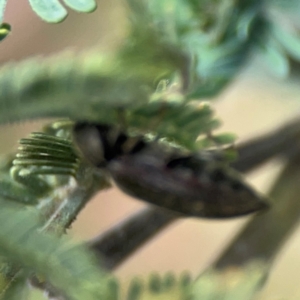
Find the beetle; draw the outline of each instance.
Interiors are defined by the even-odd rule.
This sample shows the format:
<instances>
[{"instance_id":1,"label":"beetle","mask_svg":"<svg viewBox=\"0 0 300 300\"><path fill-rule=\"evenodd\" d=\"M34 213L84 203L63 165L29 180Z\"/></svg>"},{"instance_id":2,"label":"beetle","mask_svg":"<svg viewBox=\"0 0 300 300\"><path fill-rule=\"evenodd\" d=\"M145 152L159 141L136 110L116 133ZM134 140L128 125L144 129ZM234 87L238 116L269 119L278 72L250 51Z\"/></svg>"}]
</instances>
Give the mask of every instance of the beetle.
<instances>
[{"instance_id":1,"label":"beetle","mask_svg":"<svg viewBox=\"0 0 300 300\"><path fill-rule=\"evenodd\" d=\"M139 137L131 137L113 126L102 124L79 122L74 125L73 134L75 143L86 160L96 167L106 169L109 174L118 187L126 193L134 197L173 211L177 213L189 216L208 218L227 218L241 216L262 210L268 207L267 201L250 187L235 170L227 166L208 152L190 153L184 154L177 149L168 148L164 147L156 141L147 142Z\"/></svg>"}]
</instances>

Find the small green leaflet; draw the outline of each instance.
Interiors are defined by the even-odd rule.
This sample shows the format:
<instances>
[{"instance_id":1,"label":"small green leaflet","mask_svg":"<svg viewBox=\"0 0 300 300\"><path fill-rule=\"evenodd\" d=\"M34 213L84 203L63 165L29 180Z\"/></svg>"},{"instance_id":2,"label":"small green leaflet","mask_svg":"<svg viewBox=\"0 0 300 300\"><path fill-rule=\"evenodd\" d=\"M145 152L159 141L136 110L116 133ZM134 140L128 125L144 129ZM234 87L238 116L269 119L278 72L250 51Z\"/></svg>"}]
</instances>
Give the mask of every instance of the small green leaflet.
<instances>
[{"instance_id":1,"label":"small green leaflet","mask_svg":"<svg viewBox=\"0 0 300 300\"><path fill-rule=\"evenodd\" d=\"M284 50L280 44L274 39L270 38L269 40L262 45L261 50L262 58L266 64L270 67L274 74L278 76L280 78L286 78L289 72L289 64L288 59Z\"/></svg>"},{"instance_id":2,"label":"small green leaflet","mask_svg":"<svg viewBox=\"0 0 300 300\"><path fill-rule=\"evenodd\" d=\"M58 0L29 0L29 2L33 10L39 16L44 20L48 22L51 22L56 23L61 21L65 19L67 15L67 11Z\"/></svg>"},{"instance_id":3,"label":"small green leaflet","mask_svg":"<svg viewBox=\"0 0 300 300\"><path fill-rule=\"evenodd\" d=\"M0 25L3 21L5 8L6 6L7 0L0 0Z\"/></svg>"},{"instance_id":4,"label":"small green leaflet","mask_svg":"<svg viewBox=\"0 0 300 300\"><path fill-rule=\"evenodd\" d=\"M74 10L78 11L79 12L84 12L86 13L94 11L97 7L95 0L64 0L65 4Z\"/></svg>"},{"instance_id":5,"label":"small green leaflet","mask_svg":"<svg viewBox=\"0 0 300 300\"><path fill-rule=\"evenodd\" d=\"M66 9L59 0L28 0L32 8L37 14L40 17L47 22L55 23L63 21L67 16L68 13ZM71 8L79 12L86 12L84 13L90 12L96 9L96 4L95 0L64 0L65 4ZM0 9L1 7L1 1L0 3Z\"/></svg>"},{"instance_id":6,"label":"small green leaflet","mask_svg":"<svg viewBox=\"0 0 300 300\"><path fill-rule=\"evenodd\" d=\"M282 46L287 54L292 57L296 60L300 61L300 40L299 36L295 30L293 31L289 30L291 31L286 30L275 24L273 24L272 33L275 38Z\"/></svg>"}]
</instances>

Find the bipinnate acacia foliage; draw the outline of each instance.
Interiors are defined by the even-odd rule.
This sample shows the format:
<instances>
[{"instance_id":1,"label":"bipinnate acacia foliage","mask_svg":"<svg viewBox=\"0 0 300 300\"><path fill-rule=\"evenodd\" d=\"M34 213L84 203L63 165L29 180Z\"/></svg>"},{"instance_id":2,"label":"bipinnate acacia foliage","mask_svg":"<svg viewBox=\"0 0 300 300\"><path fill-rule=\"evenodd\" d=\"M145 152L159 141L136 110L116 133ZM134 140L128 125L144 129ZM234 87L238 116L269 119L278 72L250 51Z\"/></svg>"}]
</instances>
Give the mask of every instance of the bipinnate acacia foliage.
<instances>
[{"instance_id":1,"label":"bipinnate acacia foliage","mask_svg":"<svg viewBox=\"0 0 300 300\"><path fill-rule=\"evenodd\" d=\"M64 234L82 208L96 192L111 186L106 174L93 168L78 155L71 140L72 123L80 120L125 126L131 136L143 135L147 141L159 140L171 147L189 151L197 151L213 147L226 148L224 158L227 163L235 156L230 146L236 138L232 133L213 133L221 124L208 103L203 101L218 95L235 77L254 52L260 52L278 76L287 76L289 69L289 59L300 59L300 43L293 23L285 17L282 2L255 0L222 1L198 0L127 0L128 15L130 27L127 39L115 53L104 54L94 50L79 55L66 53L50 58L32 58L23 62L4 64L0 70L0 120L2 124L36 118L64 118L69 120L52 123L41 132L21 140L19 150L3 160L0 169L0 222L1 286L3 299L21 299L25 294L28 280L55 295L74 300L122 299L118 284L87 249L69 240ZM253 295L259 290L269 270L269 260L260 260L254 255L248 262L228 274L213 266L196 280L192 281L185 276L176 279L172 273L162 277L152 275L145 285L138 280L133 280L127 294L127 299L209 299L221 297L230 300L253 299ZM67 16L68 8L80 12L88 13L96 9L96 0L28 0L32 8L44 21L55 23L63 21ZM4 23L6 0L0 0L0 33L1 47L5 47L5 39L11 30L10 24ZM298 1L289 1L289 6L299 7Z\"/></svg>"}]
</instances>

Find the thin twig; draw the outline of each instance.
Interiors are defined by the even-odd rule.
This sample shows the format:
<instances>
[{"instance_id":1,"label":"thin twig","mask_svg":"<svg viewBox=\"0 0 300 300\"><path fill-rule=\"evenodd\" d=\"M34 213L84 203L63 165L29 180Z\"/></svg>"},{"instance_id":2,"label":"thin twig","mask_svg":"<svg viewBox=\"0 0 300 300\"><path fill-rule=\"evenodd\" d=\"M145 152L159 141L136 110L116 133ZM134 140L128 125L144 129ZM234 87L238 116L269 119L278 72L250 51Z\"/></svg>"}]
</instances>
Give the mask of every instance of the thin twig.
<instances>
[{"instance_id":1,"label":"thin twig","mask_svg":"<svg viewBox=\"0 0 300 300\"><path fill-rule=\"evenodd\" d=\"M237 160L232 163L232 167L241 172L246 172L250 171L268 160L278 155L291 156L295 151L297 152L300 147L300 118L298 118L290 121L281 126L279 129L270 132L246 141L242 143L238 144L237 149L239 156Z\"/></svg>"},{"instance_id":2,"label":"thin twig","mask_svg":"<svg viewBox=\"0 0 300 300\"><path fill-rule=\"evenodd\" d=\"M136 213L97 237L88 244L102 259L102 263L107 269L112 270L118 267L120 263L127 259L131 254L149 239L172 223L178 216L157 208L150 207L142 210ZM260 137L245 142L237 146L237 149L240 154L238 160L233 163L233 167L241 172L245 172L249 171L277 155L289 155L293 152L298 151L299 147L297 140L300 140L300 118L289 122L281 127L277 130L270 133L265 134Z\"/></svg>"},{"instance_id":3,"label":"thin twig","mask_svg":"<svg viewBox=\"0 0 300 300\"><path fill-rule=\"evenodd\" d=\"M63 199L63 201L56 201L54 208L52 203L45 202L47 203L39 208L41 213L44 217L45 221L44 225L40 229L40 231L44 231L54 232L59 235L63 234L67 228L68 229L80 211L92 197L95 194L101 190L108 188L110 184L104 174L91 172L87 169L84 169L82 173L77 176L76 184L60 188L57 188L58 192L59 200Z\"/></svg>"},{"instance_id":4,"label":"thin twig","mask_svg":"<svg viewBox=\"0 0 300 300\"><path fill-rule=\"evenodd\" d=\"M219 269L225 268L229 266L235 265L239 266L244 265L255 259L259 259L264 261L268 261L272 260L284 244L300 220L300 167L300 152L290 159L287 165L278 178L275 183L269 194L274 204L267 213L255 216L246 226L238 236L232 241L227 249L218 259L214 264L214 268Z\"/></svg>"},{"instance_id":5,"label":"thin twig","mask_svg":"<svg viewBox=\"0 0 300 300\"><path fill-rule=\"evenodd\" d=\"M148 207L138 212L126 219L122 221L104 233L94 239L89 243L92 249L100 255L102 267L103 266L111 271L113 269L121 263L139 247L145 242L168 225L177 218L177 214L172 213L172 212L155 207Z\"/></svg>"},{"instance_id":6,"label":"thin twig","mask_svg":"<svg viewBox=\"0 0 300 300\"><path fill-rule=\"evenodd\" d=\"M276 256L300 220L300 203L299 199L300 189L299 180L300 182L300 150L298 153L291 157L287 165L278 178L270 192L270 196L274 203L273 207L267 213L255 216L245 227L239 235L232 241L228 247L216 261L198 277L193 288L193 293L202 299L202 295L208 283L211 291L210 298L219 299L252 299L264 285Z\"/></svg>"}]
</instances>

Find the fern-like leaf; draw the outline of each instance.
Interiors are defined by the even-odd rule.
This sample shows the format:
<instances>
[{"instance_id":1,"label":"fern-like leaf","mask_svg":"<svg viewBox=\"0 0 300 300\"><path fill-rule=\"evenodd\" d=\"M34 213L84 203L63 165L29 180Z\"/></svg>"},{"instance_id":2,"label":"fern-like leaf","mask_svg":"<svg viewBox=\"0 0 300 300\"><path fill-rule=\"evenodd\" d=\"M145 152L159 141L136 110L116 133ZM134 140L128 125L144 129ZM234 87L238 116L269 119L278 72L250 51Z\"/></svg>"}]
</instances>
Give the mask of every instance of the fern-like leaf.
<instances>
[{"instance_id":1,"label":"fern-like leaf","mask_svg":"<svg viewBox=\"0 0 300 300\"><path fill-rule=\"evenodd\" d=\"M168 273L164 275L155 274L149 275L146 279L139 277L137 277L131 280L128 288L126 292L126 297L122 296L121 290L122 288L121 284L118 280L114 278L110 279L109 284L110 293L111 297L109 300L119 300L123 299L132 300L153 300L157 299L166 300L178 300L187 299L188 294L188 290L191 285L191 279L188 274L184 273L178 276L172 273Z\"/></svg>"},{"instance_id":2,"label":"fern-like leaf","mask_svg":"<svg viewBox=\"0 0 300 300\"><path fill-rule=\"evenodd\" d=\"M135 0L128 0L132 13L133 32L150 32L159 33L159 39L169 46L181 51L189 58L185 62L189 61L188 71L181 67L182 79L190 82L186 86L189 99L216 95L236 74L249 57L250 51L254 48L257 36L265 37L268 22L264 15L264 1L253 0L249 1L237 1L234 5L229 1L206 1L180 0L176 1L168 0L139 1Z\"/></svg>"},{"instance_id":3,"label":"fern-like leaf","mask_svg":"<svg viewBox=\"0 0 300 300\"><path fill-rule=\"evenodd\" d=\"M52 235L39 232L40 220L38 216L34 211L28 210L24 210L23 206L15 205L6 201L0 200L1 204L0 219L1 228L0 235L0 253L12 262L27 271L28 276L32 272L39 275L61 292L69 299L78 300L87 299L85 300L104 299L108 291L106 287L107 277L105 273L100 271L96 266L94 259L81 246L77 245L65 238L58 238Z\"/></svg>"},{"instance_id":4,"label":"fern-like leaf","mask_svg":"<svg viewBox=\"0 0 300 300\"><path fill-rule=\"evenodd\" d=\"M75 176L76 172L77 172L79 159L74 150L72 143L68 140L42 133L32 133L29 138L19 140L21 145L18 149L18 152L13 162L13 165L20 168L29 169L31 175L39 175L43 174L50 175L50 174L57 175L64 175Z\"/></svg>"},{"instance_id":5,"label":"fern-like leaf","mask_svg":"<svg viewBox=\"0 0 300 300\"><path fill-rule=\"evenodd\" d=\"M221 125L220 121L216 118L212 109L207 103L191 103L187 104L174 101L154 101L142 107L138 107L128 112L128 124L133 127L145 132L152 132L156 135L166 138L168 140L191 150L198 150L208 144L195 143L196 139L205 139L210 141L209 147L213 147L233 143L236 138L232 135L226 135L228 139L213 139L211 132L216 129ZM211 133L210 137L206 135Z\"/></svg>"},{"instance_id":6,"label":"fern-like leaf","mask_svg":"<svg viewBox=\"0 0 300 300\"><path fill-rule=\"evenodd\" d=\"M216 119L211 108L207 105L199 103L186 103L185 97L171 83L162 90L152 91L146 88L154 80L155 76L151 78L149 74L145 77L134 75L129 71L125 74L125 70L116 70L113 64L105 60L101 55L67 56L46 61L33 60L17 65L8 64L0 72L0 88L2 92L0 100L0 122L4 123L38 117L68 117L74 120L85 120L110 124L121 124L123 119L127 130L132 128L142 133L151 132L161 137L165 137L189 149L195 149L195 141L198 136L206 132L210 132L219 126L220 122Z\"/></svg>"},{"instance_id":7,"label":"fern-like leaf","mask_svg":"<svg viewBox=\"0 0 300 300\"><path fill-rule=\"evenodd\" d=\"M76 57L73 55L67 54L59 58L46 60L42 61L38 59L26 61L20 64L8 64L0 70L0 88L1 92L0 105L1 109L0 118L1 123L9 122L37 117L70 117L76 120L84 119L89 120L96 120L110 123L112 119L115 119L116 109L139 104L146 103L149 98L149 92L144 88L145 80L134 76L125 76L124 70L116 70L110 59L97 54L92 55L89 53Z\"/></svg>"},{"instance_id":8,"label":"fern-like leaf","mask_svg":"<svg viewBox=\"0 0 300 300\"><path fill-rule=\"evenodd\" d=\"M190 291L190 297L187 299L198 300L220 299L225 300L251 300L254 296L262 287L268 275L270 264L259 260L257 261L253 261L241 267L232 266L225 269L215 269L212 267L203 273L192 285Z\"/></svg>"}]
</instances>

